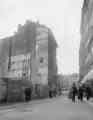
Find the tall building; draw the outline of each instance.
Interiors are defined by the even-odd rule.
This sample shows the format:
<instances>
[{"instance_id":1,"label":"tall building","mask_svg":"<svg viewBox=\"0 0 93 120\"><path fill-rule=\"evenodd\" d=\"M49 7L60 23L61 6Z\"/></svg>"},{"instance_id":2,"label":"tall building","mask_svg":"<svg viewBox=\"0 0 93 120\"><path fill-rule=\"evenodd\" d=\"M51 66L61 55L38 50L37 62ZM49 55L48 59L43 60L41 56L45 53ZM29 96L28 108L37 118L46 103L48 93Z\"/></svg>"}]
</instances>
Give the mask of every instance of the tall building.
<instances>
[{"instance_id":1,"label":"tall building","mask_svg":"<svg viewBox=\"0 0 93 120\"><path fill-rule=\"evenodd\" d=\"M18 25L18 29L16 33L13 36L7 37L1 40L0 55L0 78L6 77L7 78L12 79L12 81L16 81L20 80L24 82L22 83L27 86L29 86L31 81L32 84L41 84L35 75L37 71L35 67L38 63L39 61L41 64L43 60L44 61L43 67L47 65L47 82L50 74L48 74L50 69L52 75L54 75L56 82L57 71L57 67L56 52L57 44L53 34L50 28L49 28L44 25L38 23L38 24L32 21L27 20L25 24L23 25ZM36 40L37 37L41 37L40 39L45 36L45 32L43 30L43 33L38 33L42 35L38 36L37 35L37 31L36 33L37 25L40 29L43 28L48 30L47 36L48 44L41 48L39 45L39 48L38 48ZM42 44L46 44L43 42L47 39L45 38L43 38ZM45 60L42 58L41 60L40 56L41 57L44 56ZM24 78L23 80L23 76L27 79L25 80ZM39 40L38 44L41 44ZM45 80L45 78L43 77L44 79L41 80ZM39 70L41 71L41 67ZM54 79L51 80L54 81ZM57 83L55 82L54 82L55 84ZM36 61L38 60L38 62Z\"/></svg>"},{"instance_id":2,"label":"tall building","mask_svg":"<svg viewBox=\"0 0 93 120\"><path fill-rule=\"evenodd\" d=\"M87 81L90 77L91 79L90 72L92 71L93 67L93 0L84 0L82 9L81 18L81 26L80 30L81 38L80 44L79 55L79 67L80 77L80 81Z\"/></svg>"}]
</instances>

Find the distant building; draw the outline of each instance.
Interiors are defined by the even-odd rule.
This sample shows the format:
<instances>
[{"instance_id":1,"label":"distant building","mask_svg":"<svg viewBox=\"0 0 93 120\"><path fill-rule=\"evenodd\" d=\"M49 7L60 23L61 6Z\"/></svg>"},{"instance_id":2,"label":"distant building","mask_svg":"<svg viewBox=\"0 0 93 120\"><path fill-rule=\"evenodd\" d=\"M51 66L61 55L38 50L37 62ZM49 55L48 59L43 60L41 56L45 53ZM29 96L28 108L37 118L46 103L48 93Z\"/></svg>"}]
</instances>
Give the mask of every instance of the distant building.
<instances>
[{"instance_id":1,"label":"distant building","mask_svg":"<svg viewBox=\"0 0 93 120\"><path fill-rule=\"evenodd\" d=\"M68 74L63 76L64 81L64 85L66 88L70 88L72 86L73 82L77 82L79 78L79 75L75 73L69 75Z\"/></svg>"},{"instance_id":2,"label":"distant building","mask_svg":"<svg viewBox=\"0 0 93 120\"><path fill-rule=\"evenodd\" d=\"M65 87L65 83L64 76L62 74L58 74L58 78L59 82L61 88L64 88Z\"/></svg>"}]
</instances>

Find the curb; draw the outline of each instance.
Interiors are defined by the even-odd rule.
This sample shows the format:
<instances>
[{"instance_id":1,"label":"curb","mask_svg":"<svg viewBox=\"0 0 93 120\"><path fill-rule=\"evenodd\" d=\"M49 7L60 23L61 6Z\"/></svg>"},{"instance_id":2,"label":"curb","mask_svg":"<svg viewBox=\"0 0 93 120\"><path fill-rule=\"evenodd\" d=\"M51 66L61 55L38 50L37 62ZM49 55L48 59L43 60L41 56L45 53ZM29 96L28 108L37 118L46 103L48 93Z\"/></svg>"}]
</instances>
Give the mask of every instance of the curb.
<instances>
[{"instance_id":1,"label":"curb","mask_svg":"<svg viewBox=\"0 0 93 120\"><path fill-rule=\"evenodd\" d=\"M3 108L3 110L0 110L0 115L8 113L8 112L11 112L18 109L22 109L20 107L22 107L22 106L29 106L31 103L32 105L35 104L37 101L41 101L41 100L32 101L27 103L19 103L14 105L6 106ZM27 111L31 110L31 108L26 108ZM48 99L44 99L44 100L48 100ZM19 106L21 106L19 107Z\"/></svg>"},{"instance_id":2,"label":"curb","mask_svg":"<svg viewBox=\"0 0 93 120\"><path fill-rule=\"evenodd\" d=\"M1 114L1 111L10 110L10 109L14 109L20 107L18 106L23 104L21 103L22 104L17 103L19 104L15 103L17 104L6 106L2 106L0 110L0 112Z\"/></svg>"},{"instance_id":3,"label":"curb","mask_svg":"<svg viewBox=\"0 0 93 120\"><path fill-rule=\"evenodd\" d=\"M19 105L22 106L24 105L29 106L31 104L35 104L35 102L40 101L41 101L41 99L38 100L29 102L24 104L24 103L19 104L21 103L17 104L16 104L12 106L8 106L2 110L0 110L0 115L7 114L5 113L11 112L15 110L21 109L20 107L19 109ZM29 110L33 111L33 108L24 108L26 109L22 111L31 111ZM42 100L47 101L51 99L48 98L46 99L42 99ZM58 97L59 96L55 97L58 98ZM8 107L10 108L7 108ZM19 110L19 111L20 111L21 110Z\"/></svg>"},{"instance_id":4,"label":"curb","mask_svg":"<svg viewBox=\"0 0 93 120\"><path fill-rule=\"evenodd\" d=\"M11 109L13 108L9 109L1 111L0 110L0 115L5 114L14 110L15 110L15 108Z\"/></svg>"},{"instance_id":5,"label":"curb","mask_svg":"<svg viewBox=\"0 0 93 120\"><path fill-rule=\"evenodd\" d=\"M84 101L92 107L93 107L93 103L88 101L84 98Z\"/></svg>"}]
</instances>

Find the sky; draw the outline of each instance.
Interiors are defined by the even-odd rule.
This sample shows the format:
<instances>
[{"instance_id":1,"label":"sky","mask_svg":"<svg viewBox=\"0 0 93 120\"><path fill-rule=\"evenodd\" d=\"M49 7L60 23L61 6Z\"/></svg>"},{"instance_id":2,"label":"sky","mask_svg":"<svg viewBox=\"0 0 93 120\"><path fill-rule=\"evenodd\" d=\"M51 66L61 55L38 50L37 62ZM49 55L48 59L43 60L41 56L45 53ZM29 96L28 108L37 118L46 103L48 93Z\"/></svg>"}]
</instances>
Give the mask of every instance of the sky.
<instances>
[{"instance_id":1,"label":"sky","mask_svg":"<svg viewBox=\"0 0 93 120\"><path fill-rule=\"evenodd\" d=\"M46 25L51 28L53 32L55 37L58 44L57 54L58 68L59 73L65 74L72 73L78 73L79 58L79 54L80 34L80 26L81 14L81 10L83 2L83 0L0 0L0 39L4 37L12 35L18 24L24 24L25 20L29 18L35 21L40 19L40 23L42 23Z\"/></svg>"}]
</instances>

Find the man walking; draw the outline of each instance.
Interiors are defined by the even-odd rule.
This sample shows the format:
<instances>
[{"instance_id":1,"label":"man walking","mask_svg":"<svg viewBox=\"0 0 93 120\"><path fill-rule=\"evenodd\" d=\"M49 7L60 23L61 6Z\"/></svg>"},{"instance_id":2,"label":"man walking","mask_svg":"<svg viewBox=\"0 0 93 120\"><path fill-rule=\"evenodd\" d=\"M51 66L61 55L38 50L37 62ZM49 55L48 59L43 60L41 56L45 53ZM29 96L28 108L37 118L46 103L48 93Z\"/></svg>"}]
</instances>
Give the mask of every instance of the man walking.
<instances>
[{"instance_id":1,"label":"man walking","mask_svg":"<svg viewBox=\"0 0 93 120\"><path fill-rule=\"evenodd\" d=\"M32 94L31 88L26 88L25 91L26 98L26 102L29 102L31 99L31 92Z\"/></svg>"},{"instance_id":2,"label":"man walking","mask_svg":"<svg viewBox=\"0 0 93 120\"><path fill-rule=\"evenodd\" d=\"M81 101L82 103L83 99L83 86L81 84L79 87L78 93L78 97Z\"/></svg>"},{"instance_id":3,"label":"man walking","mask_svg":"<svg viewBox=\"0 0 93 120\"><path fill-rule=\"evenodd\" d=\"M72 101L75 102L75 98L77 91L77 87L76 89L75 83L73 83L72 88Z\"/></svg>"},{"instance_id":4,"label":"man walking","mask_svg":"<svg viewBox=\"0 0 93 120\"><path fill-rule=\"evenodd\" d=\"M51 100L52 96L52 86L50 84L49 89L49 97Z\"/></svg>"},{"instance_id":5,"label":"man walking","mask_svg":"<svg viewBox=\"0 0 93 120\"><path fill-rule=\"evenodd\" d=\"M91 96L91 89L88 84L86 88L86 92L87 102L90 98Z\"/></svg>"}]
</instances>

